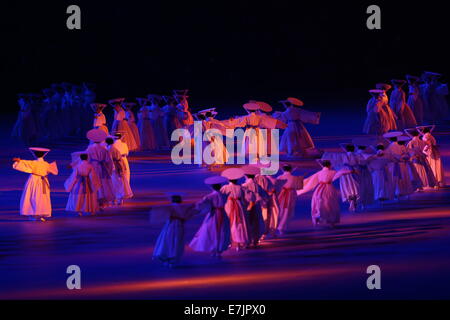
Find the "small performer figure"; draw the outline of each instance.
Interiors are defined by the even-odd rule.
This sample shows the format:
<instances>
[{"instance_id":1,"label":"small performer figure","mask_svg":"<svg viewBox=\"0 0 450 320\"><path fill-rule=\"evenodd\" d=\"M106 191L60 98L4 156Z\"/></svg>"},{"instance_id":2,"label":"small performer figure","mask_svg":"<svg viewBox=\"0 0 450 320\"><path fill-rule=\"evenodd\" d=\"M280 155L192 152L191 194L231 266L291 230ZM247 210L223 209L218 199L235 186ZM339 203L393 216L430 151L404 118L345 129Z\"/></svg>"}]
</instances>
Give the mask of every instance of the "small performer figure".
<instances>
[{"instance_id":1,"label":"small performer figure","mask_svg":"<svg viewBox=\"0 0 450 320\"><path fill-rule=\"evenodd\" d=\"M185 222L193 216L196 212L193 205L182 205L182 195L174 193L170 195L171 199L171 204L165 208L160 208L167 217L167 220L157 239L153 253L153 259L158 259L166 266L171 268L178 264L184 252L184 244Z\"/></svg>"},{"instance_id":2,"label":"small performer figure","mask_svg":"<svg viewBox=\"0 0 450 320\"><path fill-rule=\"evenodd\" d=\"M290 220L294 217L297 198L296 191L303 188L303 177L295 176L292 173L293 169L290 164L284 164L282 167L283 172L276 180L278 195L279 210L280 210L279 214L278 225L277 229L279 234L283 235L288 228L289 219Z\"/></svg>"},{"instance_id":3,"label":"small performer figure","mask_svg":"<svg viewBox=\"0 0 450 320\"><path fill-rule=\"evenodd\" d=\"M42 222L46 221L46 218L51 217L52 209L50 195L50 185L47 176L49 174L58 175L58 170L56 162L49 163L44 160L45 155L50 151L50 149L33 147L29 149L37 160L23 160L19 158L13 158L13 169L30 174L22 194L20 204L20 213L31 218L39 218Z\"/></svg>"},{"instance_id":4,"label":"small performer figure","mask_svg":"<svg viewBox=\"0 0 450 320\"><path fill-rule=\"evenodd\" d=\"M103 112L103 110L108 105L99 103L94 103L90 105L94 112L94 119L93 128L95 129L99 129L103 130L106 134L110 134L107 126L106 118Z\"/></svg>"},{"instance_id":5,"label":"small performer figure","mask_svg":"<svg viewBox=\"0 0 450 320\"><path fill-rule=\"evenodd\" d=\"M446 186L440 151L435 138L432 134L433 129L434 130L435 126L426 126L422 127L417 128L422 135L422 140L427 144L423 152L427 155L427 159L434 174L437 183L436 188Z\"/></svg>"},{"instance_id":6,"label":"small performer figure","mask_svg":"<svg viewBox=\"0 0 450 320\"><path fill-rule=\"evenodd\" d=\"M80 161L73 167L73 171L71 175L64 184L66 192L70 192L66 207L66 211L70 211L77 212L80 217L85 213L89 213L94 216L99 210L99 204L97 196L97 192L101 185L100 180L93 166L89 162L87 153L84 152L79 154Z\"/></svg>"},{"instance_id":7,"label":"small performer figure","mask_svg":"<svg viewBox=\"0 0 450 320\"><path fill-rule=\"evenodd\" d=\"M228 179L229 183L221 188L220 192L227 196L227 200L225 206L225 210L230 221L232 243L238 251L246 247L249 243L248 230L246 218L243 205L244 201L244 192L242 188L238 183L238 180L244 176L243 170L238 168L230 168L223 171L221 175Z\"/></svg>"},{"instance_id":8,"label":"small performer figure","mask_svg":"<svg viewBox=\"0 0 450 320\"><path fill-rule=\"evenodd\" d=\"M194 251L211 253L210 254L215 257L220 257L222 253L227 250L231 243L230 224L229 220L224 208L226 200L226 197L220 191L222 185L228 181L226 178L219 176L215 176L205 179L204 183L211 187L212 191L196 204L196 209L202 212L207 211L206 215L199 229L192 240L189 245Z\"/></svg>"}]
</instances>

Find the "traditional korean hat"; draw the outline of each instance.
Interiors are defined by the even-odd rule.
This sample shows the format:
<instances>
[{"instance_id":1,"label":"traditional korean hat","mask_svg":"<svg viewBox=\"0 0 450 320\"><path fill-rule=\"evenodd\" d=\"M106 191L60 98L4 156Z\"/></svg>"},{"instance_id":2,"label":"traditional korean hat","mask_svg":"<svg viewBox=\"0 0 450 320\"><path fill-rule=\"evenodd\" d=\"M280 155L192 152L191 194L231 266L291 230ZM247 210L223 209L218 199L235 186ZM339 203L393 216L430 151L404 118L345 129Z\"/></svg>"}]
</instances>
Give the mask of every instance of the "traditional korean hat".
<instances>
[{"instance_id":1,"label":"traditional korean hat","mask_svg":"<svg viewBox=\"0 0 450 320\"><path fill-rule=\"evenodd\" d=\"M426 71L423 73L423 77L430 78L439 78L443 75L438 73Z\"/></svg>"},{"instance_id":2,"label":"traditional korean hat","mask_svg":"<svg viewBox=\"0 0 450 320\"><path fill-rule=\"evenodd\" d=\"M420 81L420 77L415 76L411 75L406 75L406 79L410 82L418 82Z\"/></svg>"},{"instance_id":3,"label":"traditional korean hat","mask_svg":"<svg viewBox=\"0 0 450 320\"><path fill-rule=\"evenodd\" d=\"M30 147L29 149L32 154L37 158L36 153L44 153L42 157L45 157L51 150L46 148L36 147Z\"/></svg>"},{"instance_id":4,"label":"traditional korean hat","mask_svg":"<svg viewBox=\"0 0 450 320\"><path fill-rule=\"evenodd\" d=\"M124 135L125 137L125 132L121 131L116 131L112 133L114 139L121 139Z\"/></svg>"},{"instance_id":5,"label":"traditional korean hat","mask_svg":"<svg viewBox=\"0 0 450 320\"><path fill-rule=\"evenodd\" d=\"M426 126L419 126L415 128L418 129L421 134L423 134L424 129L427 129L428 128L430 132L433 132L435 129L435 125L430 125Z\"/></svg>"},{"instance_id":6,"label":"traditional korean hat","mask_svg":"<svg viewBox=\"0 0 450 320\"><path fill-rule=\"evenodd\" d=\"M227 178L226 178L222 176L215 176L207 178L204 181L205 184L209 185L224 184L228 182Z\"/></svg>"},{"instance_id":7,"label":"traditional korean hat","mask_svg":"<svg viewBox=\"0 0 450 320\"><path fill-rule=\"evenodd\" d=\"M376 89L381 89L379 90L387 91L391 89L392 87L391 85L383 83L377 83L376 85Z\"/></svg>"},{"instance_id":8,"label":"traditional korean hat","mask_svg":"<svg viewBox=\"0 0 450 320\"><path fill-rule=\"evenodd\" d=\"M211 112L211 113L215 111L217 109L215 108L209 108L207 109L201 110L196 113L199 114L205 114L209 112Z\"/></svg>"},{"instance_id":9,"label":"traditional korean hat","mask_svg":"<svg viewBox=\"0 0 450 320\"><path fill-rule=\"evenodd\" d=\"M162 96L163 100L167 103L173 102L174 100L175 99L171 96Z\"/></svg>"},{"instance_id":10,"label":"traditional korean hat","mask_svg":"<svg viewBox=\"0 0 450 320\"><path fill-rule=\"evenodd\" d=\"M369 90L369 94L370 93L374 95L377 94L381 94L385 92L384 90L378 89L373 89Z\"/></svg>"},{"instance_id":11,"label":"traditional korean hat","mask_svg":"<svg viewBox=\"0 0 450 320\"><path fill-rule=\"evenodd\" d=\"M287 101L289 101L292 105L297 106L304 106L304 102L296 98L289 97L288 99L287 97Z\"/></svg>"},{"instance_id":12,"label":"traditional korean hat","mask_svg":"<svg viewBox=\"0 0 450 320\"><path fill-rule=\"evenodd\" d=\"M402 132L394 131L393 132L389 132L384 134L383 137L387 139L394 138L396 138L402 136L403 134Z\"/></svg>"},{"instance_id":13,"label":"traditional korean hat","mask_svg":"<svg viewBox=\"0 0 450 320\"><path fill-rule=\"evenodd\" d=\"M395 79L391 80L392 85L393 84L401 87L402 86L405 84L406 84L406 80L398 79Z\"/></svg>"},{"instance_id":14,"label":"traditional korean hat","mask_svg":"<svg viewBox=\"0 0 450 320\"><path fill-rule=\"evenodd\" d=\"M245 175L257 175L261 173L261 169L259 167L252 165L248 165L241 167Z\"/></svg>"},{"instance_id":15,"label":"traditional korean hat","mask_svg":"<svg viewBox=\"0 0 450 320\"><path fill-rule=\"evenodd\" d=\"M97 112L99 110L101 111L107 107L107 104L97 103L91 103L90 106L94 112Z\"/></svg>"},{"instance_id":16,"label":"traditional korean hat","mask_svg":"<svg viewBox=\"0 0 450 320\"><path fill-rule=\"evenodd\" d=\"M416 128L407 128L409 129L405 129L404 132L410 137L418 136L420 135L420 131Z\"/></svg>"},{"instance_id":17,"label":"traditional korean hat","mask_svg":"<svg viewBox=\"0 0 450 320\"><path fill-rule=\"evenodd\" d=\"M341 143L339 144L341 148L344 152L348 152L347 148L350 147L354 147L352 148L356 149L356 146L354 144L350 143Z\"/></svg>"},{"instance_id":18,"label":"traditional korean hat","mask_svg":"<svg viewBox=\"0 0 450 320\"><path fill-rule=\"evenodd\" d=\"M104 131L100 129L92 129L88 131L86 135L87 139L95 143L99 143L103 141L107 138L107 133Z\"/></svg>"},{"instance_id":19,"label":"traditional korean hat","mask_svg":"<svg viewBox=\"0 0 450 320\"><path fill-rule=\"evenodd\" d=\"M243 105L243 108L250 111L255 111L259 109L259 105L256 103L247 103Z\"/></svg>"},{"instance_id":20,"label":"traditional korean hat","mask_svg":"<svg viewBox=\"0 0 450 320\"><path fill-rule=\"evenodd\" d=\"M360 137L362 138L354 138L351 143L357 147L368 147L372 145L376 142L376 139L372 138Z\"/></svg>"},{"instance_id":21,"label":"traditional korean hat","mask_svg":"<svg viewBox=\"0 0 450 320\"><path fill-rule=\"evenodd\" d=\"M125 100L125 98L115 98L117 99L112 99L108 101L109 104L113 106L116 105L121 105Z\"/></svg>"},{"instance_id":22,"label":"traditional korean hat","mask_svg":"<svg viewBox=\"0 0 450 320\"><path fill-rule=\"evenodd\" d=\"M398 142L403 142L410 141L411 139L410 137L403 135L401 137L400 135L397 139Z\"/></svg>"},{"instance_id":23,"label":"traditional korean hat","mask_svg":"<svg viewBox=\"0 0 450 320\"><path fill-rule=\"evenodd\" d=\"M260 110L267 113L272 112L273 108L267 103L260 101L256 101L255 103L259 105L259 110Z\"/></svg>"},{"instance_id":24,"label":"traditional korean hat","mask_svg":"<svg viewBox=\"0 0 450 320\"><path fill-rule=\"evenodd\" d=\"M149 101L147 98L136 98L136 101L138 101L139 105L142 107L146 105Z\"/></svg>"},{"instance_id":25,"label":"traditional korean hat","mask_svg":"<svg viewBox=\"0 0 450 320\"><path fill-rule=\"evenodd\" d=\"M229 180L237 180L243 177L244 176L244 172L242 169L238 168L228 168L230 169L225 169L221 174L221 176L226 178Z\"/></svg>"},{"instance_id":26,"label":"traditional korean hat","mask_svg":"<svg viewBox=\"0 0 450 320\"><path fill-rule=\"evenodd\" d=\"M333 163L329 160L325 159L316 159L316 161L322 168L326 166L325 165L326 163L330 163L331 166L332 164Z\"/></svg>"},{"instance_id":27,"label":"traditional korean hat","mask_svg":"<svg viewBox=\"0 0 450 320\"><path fill-rule=\"evenodd\" d=\"M180 98L189 98L188 91L190 90L186 89L182 89L184 90L173 90L173 94L174 98L178 100Z\"/></svg>"}]
</instances>

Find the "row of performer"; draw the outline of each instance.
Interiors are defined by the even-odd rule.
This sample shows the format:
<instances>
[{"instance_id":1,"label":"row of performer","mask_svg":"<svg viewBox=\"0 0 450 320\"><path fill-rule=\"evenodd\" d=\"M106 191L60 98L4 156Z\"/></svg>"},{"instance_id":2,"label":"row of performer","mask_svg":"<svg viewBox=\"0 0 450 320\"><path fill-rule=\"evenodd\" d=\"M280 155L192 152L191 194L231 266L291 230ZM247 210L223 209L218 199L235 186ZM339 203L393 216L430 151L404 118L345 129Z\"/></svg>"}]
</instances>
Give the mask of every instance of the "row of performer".
<instances>
[{"instance_id":1,"label":"row of performer","mask_svg":"<svg viewBox=\"0 0 450 320\"><path fill-rule=\"evenodd\" d=\"M367 116L363 128L363 132L367 134L380 135L393 130L402 130L427 123L433 123L448 118L449 112L448 104L446 98L448 94L448 86L438 81L442 74L430 72L424 72L421 77L407 75L406 80L400 79L391 80L391 84L381 83L376 84L376 88L368 91L372 96L368 103L366 108ZM408 83L408 95L403 89ZM389 97L388 92L393 89Z\"/></svg>"}]
</instances>

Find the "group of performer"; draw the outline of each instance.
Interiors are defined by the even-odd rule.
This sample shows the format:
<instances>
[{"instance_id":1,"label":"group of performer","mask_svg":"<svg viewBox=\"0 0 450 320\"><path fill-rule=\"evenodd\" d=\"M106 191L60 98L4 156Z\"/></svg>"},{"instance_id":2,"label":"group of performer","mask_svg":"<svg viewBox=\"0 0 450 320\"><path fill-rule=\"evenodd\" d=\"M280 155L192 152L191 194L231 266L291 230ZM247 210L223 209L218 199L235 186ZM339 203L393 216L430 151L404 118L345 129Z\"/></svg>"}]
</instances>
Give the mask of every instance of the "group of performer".
<instances>
[{"instance_id":1,"label":"group of performer","mask_svg":"<svg viewBox=\"0 0 450 320\"><path fill-rule=\"evenodd\" d=\"M374 203L398 199L429 188L438 188L445 184L439 149L432 133L434 126L408 126L416 123L415 116L408 104L395 105L401 85L394 81L395 89L388 104L385 90L378 89L370 105L377 106L379 115L388 116L378 122L386 126L375 132L367 132L379 137L358 139L342 146L343 152L335 153L325 152L319 162L321 170L307 178L295 175L293 166L284 162L279 173L270 176L261 174L264 167L261 163L226 169L219 175L204 180L212 191L195 204L184 204L182 194L172 194L168 205L161 211L167 219L155 245L154 256L170 267L179 262L184 250L184 222L195 215L204 214L205 218L189 245L193 250L217 256L231 247L239 250L256 247L263 240L285 234L294 215L298 196L312 191L311 214L313 225L329 225L334 228L340 221L340 202L349 202L349 211L363 210ZM166 105L161 106L161 97L154 95L137 99L140 108L136 118L132 109L138 104L119 98L108 101L114 110L114 121L109 128L103 111L107 104L91 103L94 121L86 136L90 142L86 150L73 153L70 165L72 173L63 186L69 194L66 211L94 214L110 205L122 203L133 196L130 182L131 174L128 159L129 152L140 150L163 150L171 146L171 134L175 129L184 128L192 130L195 120L200 121L204 129L215 128L222 130L232 128L243 128L247 130L284 129L279 150L290 156L308 156L316 148L303 123L319 124L321 113L304 110L302 101L291 97L281 101L286 110L276 113L266 102L251 100L243 106L248 115L221 120L216 119L217 112L214 107L192 114L188 104L187 90L175 90L173 97L165 97ZM13 168L30 174L21 199L21 214L44 221L51 216L49 174L59 174L56 162L48 163L43 159L50 150L43 148L29 148L37 160L13 159ZM223 150L223 141L215 141L214 150ZM340 192L332 184L339 179ZM407 126L404 131L396 131ZM258 139L266 139L258 135Z\"/></svg>"},{"instance_id":2,"label":"group of performer","mask_svg":"<svg viewBox=\"0 0 450 320\"><path fill-rule=\"evenodd\" d=\"M380 83L376 84L376 89L368 90L372 97L366 106L367 117L363 127L363 132L367 134L381 135L387 132L395 130L402 130L419 125L434 123L441 120L448 118L448 104L446 98L448 94L448 85L439 82L440 74L432 72L424 72L421 77L407 75L406 80L398 79L391 80L391 84ZM408 83L408 96L405 92L403 88ZM393 88L390 97L388 97L388 92Z\"/></svg>"},{"instance_id":3,"label":"group of performer","mask_svg":"<svg viewBox=\"0 0 450 320\"><path fill-rule=\"evenodd\" d=\"M52 84L50 88L43 89L42 93L18 94L18 103L20 108L17 120L12 131L12 137L21 141L28 146L37 143L47 143L59 140L63 137L82 135L91 128L92 111L90 105L96 100L95 85L90 83L85 83L77 85L64 82L60 84Z\"/></svg>"}]
</instances>

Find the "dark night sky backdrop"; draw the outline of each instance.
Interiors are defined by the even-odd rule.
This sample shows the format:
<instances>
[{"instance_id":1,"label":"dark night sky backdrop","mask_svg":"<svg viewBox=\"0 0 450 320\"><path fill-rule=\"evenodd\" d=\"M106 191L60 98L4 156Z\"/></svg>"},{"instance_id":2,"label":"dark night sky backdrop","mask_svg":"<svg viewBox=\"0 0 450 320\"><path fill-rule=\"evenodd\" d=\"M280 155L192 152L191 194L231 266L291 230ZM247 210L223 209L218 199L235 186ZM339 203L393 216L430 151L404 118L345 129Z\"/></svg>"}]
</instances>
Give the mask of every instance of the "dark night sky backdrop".
<instances>
[{"instance_id":1,"label":"dark night sky backdrop","mask_svg":"<svg viewBox=\"0 0 450 320\"><path fill-rule=\"evenodd\" d=\"M376 82L402 77L407 73L419 74L423 69L447 73L449 52L447 48L449 24L444 2L427 1L416 4L405 1L376 2L362 1L204 1L70 1L10 1L2 4L1 31L2 38L1 67L3 95L12 110L17 110L16 93L38 91L52 83L65 81L74 82L88 81L97 83L100 100L118 96L134 97L150 93L166 93L173 88L191 88L192 104L218 101L239 103L252 98L272 102L288 95L300 97L306 101L332 101L336 99L367 99L366 91ZM71 31L66 28L66 7L71 4L79 4L82 12L82 31ZM366 29L366 7L371 4L379 4L382 10L382 30L374 31Z\"/></svg>"}]
</instances>

